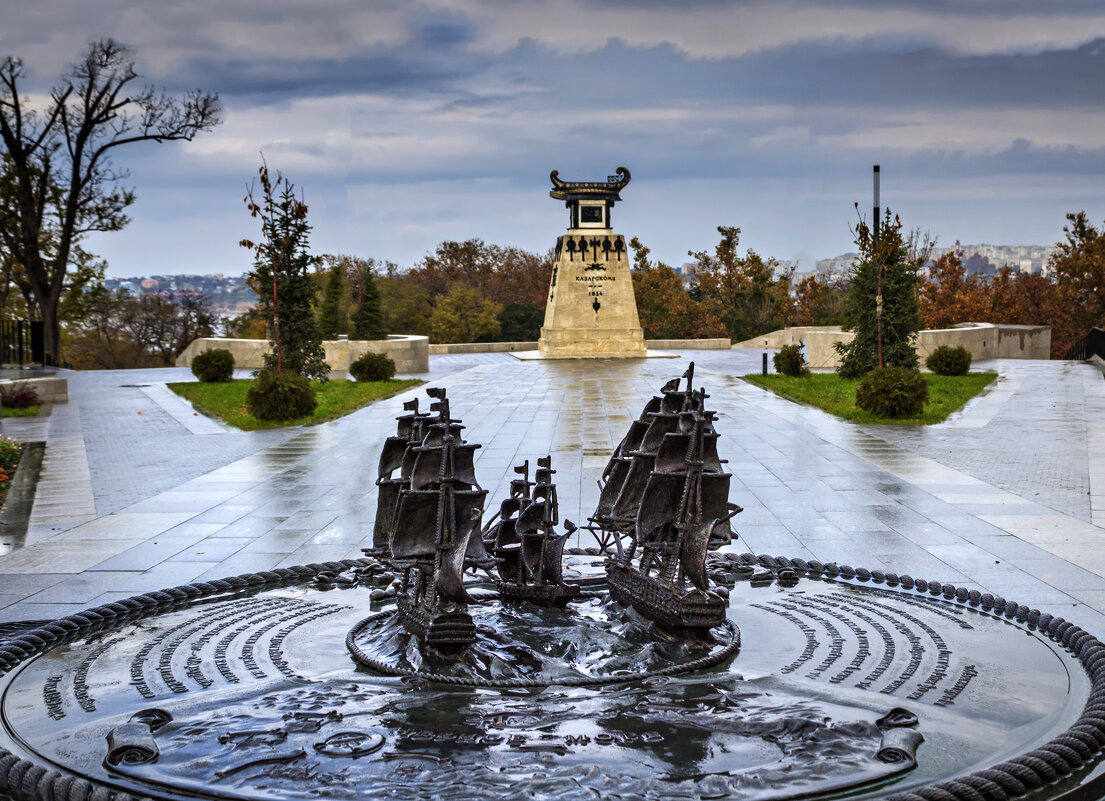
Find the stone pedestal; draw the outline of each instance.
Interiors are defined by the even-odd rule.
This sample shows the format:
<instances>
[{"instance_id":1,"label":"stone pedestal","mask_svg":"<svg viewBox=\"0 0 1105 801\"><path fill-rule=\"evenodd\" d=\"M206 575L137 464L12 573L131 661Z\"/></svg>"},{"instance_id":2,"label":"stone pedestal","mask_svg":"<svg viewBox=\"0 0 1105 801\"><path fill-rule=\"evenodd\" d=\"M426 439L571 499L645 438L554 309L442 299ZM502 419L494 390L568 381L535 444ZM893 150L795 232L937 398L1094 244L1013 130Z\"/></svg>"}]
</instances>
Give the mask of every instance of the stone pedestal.
<instances>
[{"instance_id":1,"label":"stone pedestal","mask_svg":"<svg viewBox=\"0 0 1105 801\"><path fill-rule=\"evenodd\" d=\"M629 258L624 238L607 230L573 228L558 239L544 322L539 342L539 352L546 358L639 358L646 356L646 347L639 321L633 289Z\"/></svg>"}]
</instances>

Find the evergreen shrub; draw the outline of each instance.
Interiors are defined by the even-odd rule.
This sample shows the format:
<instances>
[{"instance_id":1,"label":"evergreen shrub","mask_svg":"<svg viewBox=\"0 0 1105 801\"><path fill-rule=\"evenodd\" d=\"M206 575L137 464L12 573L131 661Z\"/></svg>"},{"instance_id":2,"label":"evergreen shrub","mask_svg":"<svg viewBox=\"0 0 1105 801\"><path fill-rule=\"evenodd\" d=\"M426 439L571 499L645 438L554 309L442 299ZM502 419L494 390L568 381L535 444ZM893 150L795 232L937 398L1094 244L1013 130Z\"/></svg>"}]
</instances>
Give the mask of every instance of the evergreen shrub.
<instances>
[{"instance_id":1,"label":"evergreen shrub","mask_svg":"<svg viewBox=\"0 0 1105 801\"><path fill-rule=\"evenodd\" d=\"M396 366L393 360L384 354L369 352L350 363L349 373L358 382L382 381L389 380L395 376Z\"/></svg>"},{"instance_id":2,"label":"evergreen shrub","mask_svg":"<svg viewBox=\"0 0 1105 801\"><path fill-rule=\"evenodd\" d=\"M196 355L193 360L191 370L199 381L204 383L227 382L231 380L235 363L234 358L230 351L225 349L211 349Z\"/></svg>"},{"instance_id":3,"label":"evergreen shrub","mask_svg":"<svg viewBox=\"0 0 1105 801\"><path fill-rule=\"evenodd\" d=\"M773 362L776 372L783 375L795 377L806 376L810 372L799 345L784 345L773 358Z\"/></svg>"},{"instance_id":4,"label":"evergreen shrub","mask_svg":"<svg viewBox=\"0 0 1105 801\"><path fill-rule=\"evenodd\" d=\"M882 417L895 418L912 416L920 413L928 396L928 382L918 370L902 367L890 366L871 370L863 378L857 388L856 395L857 408Z\"/></svg>"},{"instance_id":5,"label":"evergreen shrub","mask_svg":"<svg viewBox=\"0 0 1105 801\"><path fill-rule=\"evenodd\" d=\"M970 352L967 348L960 346L955 347L947 346L940 346L933 351L926 360L926 366L933 372L939 375L953 376L964 375L968 373L972 359Z\"/></svg>"},{"instance_id":6,"label":"evergreen shrub","mask_svg":"<svg viewBox=\"0 0 1105 801\"><path fill-rule=\"evenodd\" d=\"M247 394L247 403L250 414L258 420L290 420L309 415L315 410L317 403L314 390L306 378L296 373L288 371L282 372L267 370L259 373L255 379Z\"/></svg>"}]
</instances>

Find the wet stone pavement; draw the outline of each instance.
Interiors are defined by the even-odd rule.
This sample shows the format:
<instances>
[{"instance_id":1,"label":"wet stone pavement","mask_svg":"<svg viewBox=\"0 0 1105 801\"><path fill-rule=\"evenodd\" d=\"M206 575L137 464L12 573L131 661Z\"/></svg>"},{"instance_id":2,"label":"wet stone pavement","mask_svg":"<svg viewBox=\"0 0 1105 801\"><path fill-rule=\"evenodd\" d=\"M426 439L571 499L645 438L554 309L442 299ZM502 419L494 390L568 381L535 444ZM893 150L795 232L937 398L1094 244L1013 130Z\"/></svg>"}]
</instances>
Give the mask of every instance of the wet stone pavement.
<instances>
[{"instance_id":1,"label":"wet stone pavement","mask_svg":"<svg viewBox=\"0 0 1105 801\"><path fill-rule=\"evenodd\" d=\"M493 506L505 492L515 463L552 454L563 515L580 524L598 501L598 479L612 449L647 399L692 359L719 415L720 452L734 476L730 499L746 508L733 522L740 536L735 549L881 569L987 590L1065 617L1097 634L1105 633L1105 438L1093 422L1105 418L1105 379L1092 365L1054 362L984 362L975 368L998 370L1000 379L944 425L921 429L853 425L774 396L738 379L760 368L760 351L682 351L678 360L522 362L505 353L432 357L428 380L448 388L454 415L463 418L468 440L481 443L476 470ZM0 543L0 622L54 617L161 587L289 565L356 557L370 541L376 505L375 469L379 450L405 400L426 395L418 388L329 424L270 432L236 432L203 417L166 389L164 383L192 378L186 369L68 374L71 399L37 420L5 419L2 433L25 441L46 440L46 458L26 539Z\"/></svg>"}]
</instances>

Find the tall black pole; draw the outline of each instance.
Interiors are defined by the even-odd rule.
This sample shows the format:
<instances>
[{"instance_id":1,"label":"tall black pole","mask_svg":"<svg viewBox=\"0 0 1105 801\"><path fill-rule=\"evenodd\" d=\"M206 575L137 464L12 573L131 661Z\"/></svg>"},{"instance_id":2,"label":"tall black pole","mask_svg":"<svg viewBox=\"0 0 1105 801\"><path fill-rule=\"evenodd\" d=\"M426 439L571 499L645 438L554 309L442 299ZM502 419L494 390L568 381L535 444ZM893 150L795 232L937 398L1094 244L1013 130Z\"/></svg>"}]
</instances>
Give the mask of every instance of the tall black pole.
<instances>
[{"instance_id":1,"label":"tall black pole","mask_svg":"<svg viewBox=\"0 0 1105 801\"><path fill-rule=\"evenodd\" d=\"M875 264L878 274L878 281L876 301L877 340L878 348L878 368L884 367L883 354L882 327L881 323L883 310L882 279L883 265L878 261L877 248L879 233L880 202L879 193L880 166L875 164L873 170L874 209L873 222L872 257L876 259Z\"/></svg>"},{"instance_id":2,"label":"tall black pole","mask_svg":"<svg viewBox=\"0 0 1105 801\"><path fill-rule=\"evenodd\" d=\"M880 229L880 165L874 165L873 170L873 237L877 241Z\"/></svg>"}]
</instances>

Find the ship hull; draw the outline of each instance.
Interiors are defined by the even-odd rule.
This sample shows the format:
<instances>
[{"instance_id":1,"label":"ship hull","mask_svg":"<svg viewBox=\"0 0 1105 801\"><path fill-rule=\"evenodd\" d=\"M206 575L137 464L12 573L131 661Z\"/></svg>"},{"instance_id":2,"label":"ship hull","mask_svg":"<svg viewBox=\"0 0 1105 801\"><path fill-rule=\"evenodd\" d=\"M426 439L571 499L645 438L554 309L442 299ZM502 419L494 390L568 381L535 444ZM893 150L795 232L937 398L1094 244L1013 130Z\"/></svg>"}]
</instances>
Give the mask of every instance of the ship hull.
<instances>
[{"instance_id":1,"label":"ship hull","mask_svg":"<svg viewBox=\"0 0 1105 801\"><path fill-rule=\"evenodd\" d=\"M435 612L416 602L407 595L401 593L397 598L397 607L400 620L404 627L426 645L443 650L456 650L474 642L476 633L472 617L466 612Z\"/></svg>"},{"instance_id":2,"label":"ship hull","mask_svg":"<svg viewBox=\"0 0 1105 801\"><path fill-rule=\"evenodd\" d=\"M665 626L680 629L708 629L725 624L727 601L713 593L704 593L696 589L687 590L674 588L653 577L645 576L634 568L625 566L609 558L605 563L609 589L613 598L624 606L632 606L641 614Z\"/></svg>"},{"instance_id":3,"label":"ship hull","mask_svg":"<svg viewBox=\"0 0 1105 801\"><path fill-rule=\"evenodd\" d=\"M580 585L570 584L548 584L542 585L524 584L502 581L498 586L500 597L505 601L521 601L548 606L563 606L580 596Z\"/></svg>"}]
</instances>

